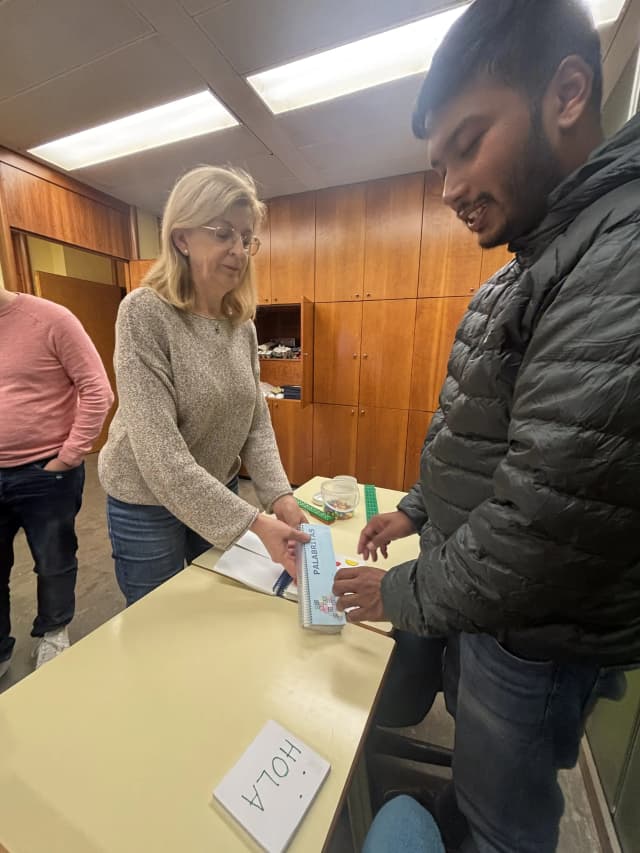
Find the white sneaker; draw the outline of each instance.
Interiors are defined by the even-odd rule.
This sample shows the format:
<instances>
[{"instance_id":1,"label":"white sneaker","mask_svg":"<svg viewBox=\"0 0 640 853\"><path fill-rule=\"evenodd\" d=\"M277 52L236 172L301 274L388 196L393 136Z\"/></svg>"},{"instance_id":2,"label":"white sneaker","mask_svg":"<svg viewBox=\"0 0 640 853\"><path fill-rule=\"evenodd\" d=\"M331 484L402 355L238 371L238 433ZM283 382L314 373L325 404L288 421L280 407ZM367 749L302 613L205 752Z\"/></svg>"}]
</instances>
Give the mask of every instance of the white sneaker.
<instances>
[{"instance_id":1,"label":"white sneaker","mask_svg":"<svg viewBox=\"0 0 640 853\"><path fill-rule=\"evenodd\" d=\"M70 643L67 628L66 626L57 630L48 632L39 640L33 653L36 658L36 669L56 657L69 647Z\"/></svg>"},{"instance_id":2,"label":"white sneaker","mask_svg":"<svg viewBox=\"0 0 640 853\"><path fill-rule=\"evenodd\" d=\"M11 658L8 658L0 663L0 678L2 678L7 672L9 668L11 660Z\"/></svg>"}]
</instances>

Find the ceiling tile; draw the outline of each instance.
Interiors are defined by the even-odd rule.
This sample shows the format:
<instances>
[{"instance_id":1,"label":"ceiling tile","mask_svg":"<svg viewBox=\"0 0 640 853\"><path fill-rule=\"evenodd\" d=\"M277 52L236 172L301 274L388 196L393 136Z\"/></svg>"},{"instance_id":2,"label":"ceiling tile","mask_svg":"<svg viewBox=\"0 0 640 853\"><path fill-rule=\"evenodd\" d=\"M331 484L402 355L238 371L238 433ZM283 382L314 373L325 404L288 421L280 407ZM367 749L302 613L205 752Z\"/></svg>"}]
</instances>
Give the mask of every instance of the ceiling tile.
<instances>
[{"instance_id":1,"label":"ceiling tile","mask_svg":"<svg viewBox=\"0 0 640 853\"><path fill-rule=\"evenodd\" d=\"M459 5L460 0L398 0L392 3L379 0L292 0L232 0L198 16L197 21L238 72L244 75L265 69L387 29L430 14L443 8Z\"/></svg>"},{"instance_id":2,"label":"ceiling tile","mask_svg":"<svg viewBox=\"0 0 640 853\"><path fill-rule=\"evenodd\" d=\"M159 36L151 36L143 40L13 98L0 102L0 143L15 148L26 149L117 118L205 89L206 85L190 65Z\"/></svg>"},{"instance_id":3,"label":"ceiling tile","mask_svg":"<svg viewBox=\"0 0 640 853\"><path fill-rule=\"evenodd\" d=\"M206 11L220 6L230 2L230 0L178 0L183 7L190 15L194 16Z\"/></svg>"},{"instance_id":4,"label":"ceiling tile","mask_svg":"<svg viewBox=\"0 0 640 853\"><path fill-rule=\"evenodd\" d=\"M119 0L59 0L45 2L39 0L8 0L0 5L0 33L5 34L0 53L0 99L8 97L93 60L152 32L151 27L126 3Z\"/></svg>"},{"instance_id":5,"label":"ceiling tile","mask_svg":"<svg viewBox=\"0 0 640 853\"><path fill-rule=\"evenodd\" d=\"M365 137L387 132L390 128L396 134L402 135L408 143L412 143L411 118L423 75L416 75L319 104L282 114L275 119L296 145L300 147L320 142L358 138L367 145Z\"/></svg>"}]
</instances>

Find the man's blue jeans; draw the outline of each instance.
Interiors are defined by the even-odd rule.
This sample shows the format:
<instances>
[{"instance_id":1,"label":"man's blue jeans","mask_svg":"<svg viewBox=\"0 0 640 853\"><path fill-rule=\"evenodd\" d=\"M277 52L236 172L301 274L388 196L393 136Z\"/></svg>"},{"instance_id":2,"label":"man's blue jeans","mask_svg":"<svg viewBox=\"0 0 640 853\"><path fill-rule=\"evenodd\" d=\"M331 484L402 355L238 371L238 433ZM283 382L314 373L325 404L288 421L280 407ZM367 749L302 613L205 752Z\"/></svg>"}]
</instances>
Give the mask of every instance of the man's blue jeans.
<instances>
[{"instance_id":1,"label":"man's blue jeans","mask_svg":"<svg viewBox=\"0 0 640 853\"><path fill-rule=\"evenodd\" d=\"M557 849L559 826L564 804L557 777L559 769L576 766L585 719L599 696L622 697L625 679L621 671L599 669L598 665L527 661L514 656L489 635L461 634L448 639L444 660L444 690L447 706L456 721L453 769L455 800L469 827L469 837L463 850L478 853L552 853ZM390 697L386 702L387 713L377 721L386 725L418 723L429 709L416 703L412 721L401 693L398 697L399 724L390 712ZM407 648L415 655L417 640L426 659L442 657L442 640L413 638ZM401 654L394 660L393 668L403 667Z\"/></svg>"},{"instance_id":2,"label":"man's blue jeans","mask_svg":"<svg viewBox=\"0 0 640 853\"><path fill-rule=\"evenodd\" d=\"M37 614L33 624L32 637L42 637L44 633L67 625L73 618L75 606L75 587L77 572L75 518L81 506L84 481L84 464L63 472L43 471L48 459L12 468L0 468L0 663L11 656L15 641L11 636L9 579L14 560L13 542L19 529L24 529L34 562L34 570L37 575Z\"/></svg>"},{"instance_id":3,"label":"man's blue jeans","mask_svg":"<svg viewBox=\"0 0 640 853\"><path fill-rule=\"evenodd\" d=\"M107 517L117 580L128 607L175 575L212 545L180 521L163 506L131 504L119 501L108 495L107 504ZM237 494L239 478L235 477L227 486Z\"/></svg>"}]
</instances>

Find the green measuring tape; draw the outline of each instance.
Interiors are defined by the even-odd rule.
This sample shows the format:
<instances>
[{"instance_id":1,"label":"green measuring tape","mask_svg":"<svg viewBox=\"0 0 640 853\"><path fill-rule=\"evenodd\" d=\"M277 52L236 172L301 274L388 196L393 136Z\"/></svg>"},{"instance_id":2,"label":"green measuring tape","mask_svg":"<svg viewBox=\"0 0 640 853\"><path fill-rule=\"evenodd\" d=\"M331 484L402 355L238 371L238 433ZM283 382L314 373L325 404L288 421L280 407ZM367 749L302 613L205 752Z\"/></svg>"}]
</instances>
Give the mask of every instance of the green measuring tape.
<instances>
[{"instance_id":1,"label":"green measuring tape","mask_svg":"<svg viewBox=\"0 0 640 853\"><path fill-rule=\"evenodd\" d=\"M298 498L296 498L298 505L307 513L323 521L328 524L332 523L335 519L334 516L320 509L305 502Z\"/></svg>"},{"instance_id":2,"label":"green measuring tape","mask_svg":"<svg viewBox=\"0 0 640 853\"><path fill-rule=\"evenodd\" d=\"M375 486L367 483L364 487L365 503L367 521L370 521L373 516L379 513L379 510Z\"/></svg>"}]
</instances>

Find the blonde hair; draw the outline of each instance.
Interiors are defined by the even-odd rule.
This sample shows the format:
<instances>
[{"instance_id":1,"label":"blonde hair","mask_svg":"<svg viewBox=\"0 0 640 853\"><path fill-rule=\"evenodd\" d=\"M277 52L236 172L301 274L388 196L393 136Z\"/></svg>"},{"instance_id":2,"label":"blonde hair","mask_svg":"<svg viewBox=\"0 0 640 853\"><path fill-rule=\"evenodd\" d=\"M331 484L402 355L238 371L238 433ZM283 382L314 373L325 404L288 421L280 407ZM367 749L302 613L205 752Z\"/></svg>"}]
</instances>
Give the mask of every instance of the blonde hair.
<instances>
[{"instance_id":1,"label":"blonde hair","mask_svg":"<svg viewBox=\"0 0 640 853\"><path fill-rule=\"evenodd\" d=\"M175 185L166 204L162 222L161 251L157 261L143 279L141 284L155 289L162 298L182 310L192 310L194 303L194 289L187 258L177 249L173 239L173 232L177 229L198 227L209 224L215 219L223 216L235 204L247 205L252 212L255 228L263 221L266 206L258 199L254 181L249 174L239 169L208 166L200 166L185 174ZM223 313L236 325L254 317L257 300L252 257L249 256L244 276L239 286L225 295L222 302Z\"/></svg>"}]
</instances>

